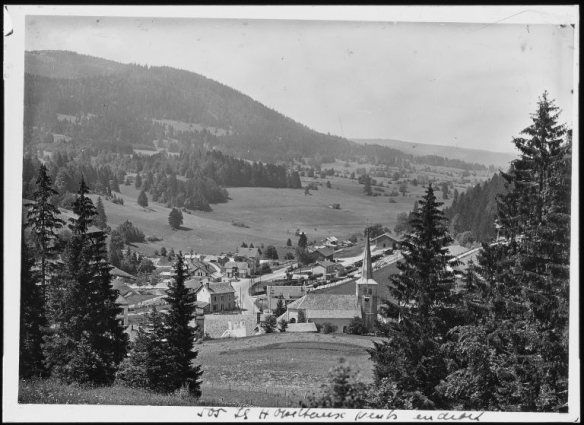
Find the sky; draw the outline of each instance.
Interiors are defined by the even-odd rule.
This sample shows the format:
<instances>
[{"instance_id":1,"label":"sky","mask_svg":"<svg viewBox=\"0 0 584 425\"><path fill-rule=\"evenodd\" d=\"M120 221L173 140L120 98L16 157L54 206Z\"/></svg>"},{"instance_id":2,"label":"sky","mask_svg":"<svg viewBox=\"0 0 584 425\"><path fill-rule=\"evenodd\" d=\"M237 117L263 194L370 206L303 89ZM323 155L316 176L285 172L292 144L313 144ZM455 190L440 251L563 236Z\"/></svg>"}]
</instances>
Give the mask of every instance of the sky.
<instances>
[{"instance_id":1,"label":"sky","mask_svg":"<svg viewBox=\"0 0 584 425\"><path fill-rule=\"evenodd\" d=\"M530 124L529 115L535 110L539 96L546 90L562 110L561 121L572 124L574 31L571 26L522 24L438 23L224 19L40 16L27 16L26 21L25 50L68 50L121 62L175 67L195 72L231 87L315 130L351 138L386 138L421 143L445 145L514 153L512 138Z\"/></svg>"}]
</instances>

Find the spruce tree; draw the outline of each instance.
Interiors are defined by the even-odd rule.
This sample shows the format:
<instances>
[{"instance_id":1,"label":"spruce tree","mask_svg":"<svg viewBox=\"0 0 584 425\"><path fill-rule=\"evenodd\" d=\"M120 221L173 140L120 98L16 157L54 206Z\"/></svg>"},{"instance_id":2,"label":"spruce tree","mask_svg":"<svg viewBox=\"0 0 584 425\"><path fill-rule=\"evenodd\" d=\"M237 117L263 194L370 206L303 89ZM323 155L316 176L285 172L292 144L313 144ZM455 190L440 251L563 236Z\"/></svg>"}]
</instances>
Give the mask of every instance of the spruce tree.
<instances>
[{"instance_id":1,"label":"spruce tree","mask_svg":"<svg viewBox=\"0 0 584 425\"><path fill-rule=\"evenodd\" d=\"M298 247L302 248L306 248L308 243L306 234L304 233L302 233L299 238L298 243Z\"/></svg>"},{"instance_id":2,"label":"spruce tree","mask_svg":"<svg viewBox=\"0 0 584 425\"><path fill-rule=\"evenodd\" d=\"M138 205L139 205L144 208L146 208L148 205L148 199L144 190L142 190L139 195L137 201Z\"/></svg>"},{"instance_id":3,"label":"spruce tree","mask_svg":"<svg viewBox=\"0 0 584 425\"><path fill-rule=\"evenodd\" d=\"M82 176L79 192L75 200L73 210L77 217L70 219L70 228L73 234L62 256L64 266L57 283L50 286L49 305L49 319L50 331L45 339L45 357L53 375L67 382L100 384L112 383L117 366L126 355L127 338L116 316L122 311L116 304L117 292L113 290L111 283L110 264L106 261L105 236L102 232L88 232L97 213L91 199L86 196L88 189Z\"/></svg>"},{"instance_id":4,"label":"spruce tree","mask_svg":"<svg viewBox=\"0 0 584 425\"><path fill-rule=\"evenodd\" d=\"M97 203L96 206L96 210L97 214L94 221L95 226L104 231L107 227L107 218L104 207L101 197L98 197Z\"/></svg>"},{"instance_id":5,"label":"spruce tree","mask_svg":"<svg viewBox=\"0 0 584 425\"><path fill-rule=\"evenodd\" d=\"M491 246L483 245L478 266L469 271L472 275L472 284L465 296L470 313L469 325L458 329L446 355L450 358L453 368L441 388L441 392L452 404L465 402L465 409L487 410L558 411L566 405L568 393L568 341L571 161L571 141L563 125L558 124L558 109L544 92L532 117L533 124L521 132L529 138L515 138L514 142L522 156L513 162L510 171L503 174L508 192L498 197L498 219L507 242ZM468 353L481 353L471 357Z\"/></svg>"},{"instance_id":6,"label":"spruce tree","mask_svg":"<svg viewBox=\"0 0 584 425\"><path fill-rule=\"evenodd\" d=\"M57 254L55 244L57 237L55 232L63 226L64 221L59 218L60 212L58 208L50 202L50 198L59 193L52 188L52 182L45 165L41 164L36 181L36 189L33 194L33 202L25 205L28 209L26 226L31 229L31 235L34 246L38 256L40 272L40 279L42 290L44 291L50 278L51 271L54 267L54 260Z\"/></svg>"},{"instance_id":7,"label":"spruce tree","mask_svg":"<svg viewBox=\"0 0 584 425\"><path fill-rule=\"evenodd\" d=\"M140 189L142 185L142 181L140 173L138 172L135 178L135 187L136 189Z\"/></svg>"},{"instance_id":8,"label":"spruce tree","mask_svg":"<svg viewBox=\"0 0 584 425\"><path fill-rule=\"evenodd\" d=\"M449 267L458 265L446 248L452 241L445 224L446 219L439 207L443 204L437 201L433 188L429 185L426 194L419 203L419 208L413 212L411 221L412 231L405 236L402 248L404 260L397 264L400 274L390 276L390 291L397 303L398 322L393 324L388 341L374 342L374 348L368 351L374 363L375 384L382 403L379 408L404 408L433 409L442 407L441 400L435 396L435 388L446 375L446 365L440 354L440 347L445 341L448 330L456 325L460 319L457 315L457 298L454 292L454 274Z\"/></svg>"},{"instance_id":9,"label":"spruce tree","mask_svg":"<svg viewBox=\"0 0 584 425\"><path fill-rule=\"evenodd\" d=\"M19 361L19 377L23 379L45 375L47 371L44 365L44 357L42 349L43 337L43 331L46 327L45 302L41 286L39 286L40 279L39 272L35 267L33 248L26 243L24 232L22 232L21 248L20 311Z\"/></svg>"},{"instance_id":10,"label":"spruce tree","mask_svg":"<svg viewBox=\"0 0 584 425\"><path fill-rule=\"evenodd\" d=\"M169 303L169 308L166 323L167 342L170 347L173 367L169 379L171 386L177 389L185 385L191 395L199 397L201 393L200 389L202 372L200 366L192 364L198 355L198 351L193 350L195 331L189 324L194 318L196 297L185 285L185 281L188 275L188 269L181 251L174 265L175 276L173 282L170 282L165 300Z\"/></svg>"},{"instance_id":11,"label":"spruce tree","mask_svg":"<svg viewBox=\"0 0 584 425\"><path fill-rule=\"evenodd\" d=\"M179 229L183 222L183 218L182 213L181 211L175 208L172 208L171 212L169 214L169 219L168 219L170 226L174 229Z\"/></svg>"}]
</instances>

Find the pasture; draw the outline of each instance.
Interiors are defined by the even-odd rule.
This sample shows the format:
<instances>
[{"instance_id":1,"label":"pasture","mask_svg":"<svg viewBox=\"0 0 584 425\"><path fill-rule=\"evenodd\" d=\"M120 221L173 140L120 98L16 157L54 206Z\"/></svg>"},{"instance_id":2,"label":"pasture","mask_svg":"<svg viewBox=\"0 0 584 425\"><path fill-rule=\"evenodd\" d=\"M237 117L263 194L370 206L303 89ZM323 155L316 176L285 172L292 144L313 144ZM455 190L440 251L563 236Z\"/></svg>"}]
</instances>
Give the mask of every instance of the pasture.
<instances>
[{"instance_id":1,"label":"pasture","mask_svg":"<svg viewBox=\"0 0 584 425\"><path fill-rule=\"evenodd\" d=\"M211 340L195 347L200 351L196 360L204 370L201 402L206 403L206 398L215 399L221 394L225 402L263 407L285 406L294 407L307 395L319 392L321 383L325 381L331 368L339 363L340 358L346 359L353 369L359 371L361 379L366 382L373 382L372 366L365 348L373 347L372 340L381 338L355 336L342 334L297 333L275 333L244 338Z\"/></svg>"},{"instance_id":2,"label":"pasture","mask_svg":"<svg viewBox=\"0 0 584 425\"><path fill-rule=\"evenodd\" d=\"M300 229L307 233L309 241L319 240L332 235L343 239L354 233L362 233L367 224L379 223L392 229L396 225L398 213L411 211L414 202L424 194L424 188L409 186L410 192L393 198L385 196L365 196L363 188L357 181L338 177L328 177L328 179L302 179L304 187L309 181L321 184L318 190L311 190L309 195L305 195L303 189L244 188L228 188L230 199L228 203L212 205L213 211L209 212L194 211L183 214L184 222L181 230L172 230L168 223L169 208L153 202L145 209L137 205L138 190L131 186L120 185L121 193L115 195L124 199L124 206L104 201L108 224L113 228L128 219L148 236L162 237L164 241L135 245L139 251L150 254L164 246L168 249L210 254L233 251L244 242L258 246L271 244L278 248L281 258L286 251L285 244L289 237L295 247L297 243L296 230ZM235 221L243 222L248 228L231 225ZM334 203L340 203L340 210L329 208ZM327 180L331 182L331 189L325 187ZM389 199L395 199L397 203L389 203Z\"/></svg>"},{"instance_id":3,"label":"pasture","mask_svg":"<svg viewBox=\"0 0 584 425\"><path fill-rule=\"evenodd\" d=\"M287 239L291 239L294 248L297 244L296 229L306 232L310 243L332 235L342 240L355 233L362 233L366 225L378 223L393 229L397 221L397 214L410 212L415 201L424 196L425 188L409 185L406 196L389 197L384 195L397 188L397 184L385 183L380 197L365 196L362 185L354 180L330 176L326 179L303 178L303 185L313 182L318 183L318 190L310 190L310 195L305 195L303 189L243 188L228 188L230 199L228 203L212 205L213 211L209 212L192 211L183 214L184 222L181 230L172 230L168 223L169 208L153 202L145 209L135 203L139 193L133 186L122 185L120 197L124 199L124 206L104 201L109 225L114 228L125 220L130 220L148 236L159 236L163 241L135 245L140 252L150 255L164 247L187 252L193 251L208 254L233 251L244 242L260 246L274 245L278 249L280 258L293 250L285 246ZM247 227L233 226L233 222L243 222ZM329 208L334 203L340 203L340 209ZM452 202L451 198L444 201L446 207ZM326 180L331 181L331 188L326 187ZM389 203L389 199L394 199L396 203ZM436 192L439 199L442 192Z\"/></svg>"}]
</instances>

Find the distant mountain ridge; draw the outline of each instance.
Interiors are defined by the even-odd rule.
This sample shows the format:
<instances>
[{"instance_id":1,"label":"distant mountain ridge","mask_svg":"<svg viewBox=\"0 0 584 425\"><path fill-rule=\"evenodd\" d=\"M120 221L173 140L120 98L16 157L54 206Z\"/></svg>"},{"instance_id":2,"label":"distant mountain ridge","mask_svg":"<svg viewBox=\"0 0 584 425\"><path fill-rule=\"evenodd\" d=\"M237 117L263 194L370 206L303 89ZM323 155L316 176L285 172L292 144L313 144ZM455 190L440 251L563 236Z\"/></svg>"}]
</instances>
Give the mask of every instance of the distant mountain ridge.
<instances>
[{"instance_id":1,"label":"distant mountain ridge","mask_svg":"<svg viewBox=\"0 0 584 425\"><path fill-rule=\"evenodd\" d=\"M493 165L501 167L505 172L511 161L519 156L512 153L500 152L450 146L428 144L409 142L393 139L372 139L350 138L348 139L360 144L376 144L400 150L405 153L417 155L436 155L468 162L475 162L487 165Z\"/></svg>"},{"instance_id":2,"label":"distant mountain ridge","mask_svg":"<svg viewBox=\"0 0 584 425\"><path fill-rule=\"evenodd\" d=\"M403 166L405 161L467 169L484 168L484 158L469 157L471 162L403 150L377 144L365 146L335 135L319 133L230 87L196 73L164 66L160 67L122 63L66 51L27 51L25 55L25 143L39 143L38 138L50 133L64 135L89 144L105 145L128 152L137 145L154 148L154 141L171 139L186 147L195 145L216 148L232 156L250 160L276 163L313 159L315 164L330 163L336 159L392 166ZM177 124L164 125L165 121Z\"/></svg>"}]
</instances>

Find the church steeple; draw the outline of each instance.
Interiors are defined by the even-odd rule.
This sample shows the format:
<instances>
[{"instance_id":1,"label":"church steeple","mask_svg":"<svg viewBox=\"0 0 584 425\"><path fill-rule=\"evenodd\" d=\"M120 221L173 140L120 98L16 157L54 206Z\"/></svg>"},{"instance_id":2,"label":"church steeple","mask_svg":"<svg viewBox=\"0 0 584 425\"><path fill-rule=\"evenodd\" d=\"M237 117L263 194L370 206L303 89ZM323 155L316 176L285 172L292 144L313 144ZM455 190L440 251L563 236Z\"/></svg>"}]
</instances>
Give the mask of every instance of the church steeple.
<instances>
[{"instance_id":1,"label":"church steeple","mask_svg":"<svg viewBox=\"0 0 584 425\"><path fill-rule=\"evenodd\" d=\"M373 330L375 321L377 317L378 286L377 282L373 279L373 271L371 257L369 234L369 230L367 228L365 246L364 251L361 277L356 282L356 295L361 312L361 316L366 327L369 331Z\"/></svg>"},{"instance_id":2,"label":"church steeple","mask_svg":"<svg viewBox=\"0 0 584 425\"><path fill-rule=\"evenodd\" d=\"M373 271L372 266L370 246L369 233L369 229L367 229L366 236L365 247L363 256L363 260L361 276L357 281L357 284L378 284L373 279Z\"/></svg>"}]
</instances>

